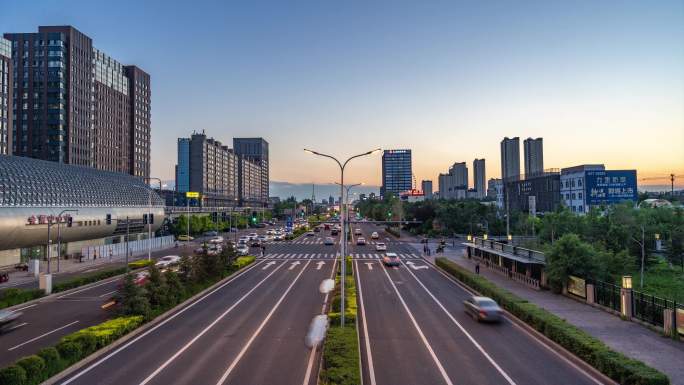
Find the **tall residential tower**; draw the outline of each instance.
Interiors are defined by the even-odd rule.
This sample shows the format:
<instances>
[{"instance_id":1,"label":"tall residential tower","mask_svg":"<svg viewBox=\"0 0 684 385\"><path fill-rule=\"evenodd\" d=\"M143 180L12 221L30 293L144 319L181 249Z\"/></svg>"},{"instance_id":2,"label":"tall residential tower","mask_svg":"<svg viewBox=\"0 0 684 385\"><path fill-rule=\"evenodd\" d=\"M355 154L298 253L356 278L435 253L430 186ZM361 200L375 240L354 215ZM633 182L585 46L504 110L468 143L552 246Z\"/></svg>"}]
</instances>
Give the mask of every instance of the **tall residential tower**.
<instances>
[{"instance_id":1,"label":"tall residential tower","mask_svg":"<svg viewBox=\"0 0 684 385\"><path fill-rule=\"evenodd\" d=\"M473 185L476 195L478 199L482 199L486 196L487 192L486 185L486 178L485 159L475 159L473 162Z\"/></svg>"},{"instance_id":2,"label":"tall residential tower","mask_svg":"<svg viewBox=\"0 0 684 385\"><path fill-rule=\"evenodd\" d=\"M13 82L12 75L12 55L11 42L0 37L0 155L12 155L12 127L13 113L12 86Z\"/></svg>"},{"instance_id":3,"label":"tall residential tower","mask_svg":"<svg viewBox=\"0 0 684 385\"><path fill-rule=\"evenodd\" d=\"M94 47L92 39L71 26L40 26L37 33L8 33L3 36L11 42L14 86L13 101L17 111L14 117L13 151L15 155L77 165L147 177L150 172L150 76L135 66L125 66Z\"/></svg>"},{"instance_id":4,"label":"tall residential tower","mask_svg":"<svg viewBox=\"0 0 684 385\"><path fill-rule=\"evenodd\" d=\"M413 178L412 169L412 158L410 149L398 149L394 150L384 150L382 157L382 184L380 194L384 196L389 193L397 195L401 193L412 189L413 185L412 182Z\"/></svg>"},{"instance_id":5,"label":"tall residential tower","mask_svg":"<svg viewBox=\"0 0 684 385\"><path fill-rule=\"evenodd\" d=\"M519 137L510 138L506 137L501 141L501 172L503 180L516 180L520 179L520 170Z\"/></svg>"},{"instance_id":6,"label":"tall residential tower","mask_svg":"<svg viewBox=\"0 0 684 385\"><path fill-rule=\"evenodd\" d=\"M544 172L543 157L543 138L529 138L524 141L524 168L526 177L538 175Z\"/></svg>"}]
</instances>

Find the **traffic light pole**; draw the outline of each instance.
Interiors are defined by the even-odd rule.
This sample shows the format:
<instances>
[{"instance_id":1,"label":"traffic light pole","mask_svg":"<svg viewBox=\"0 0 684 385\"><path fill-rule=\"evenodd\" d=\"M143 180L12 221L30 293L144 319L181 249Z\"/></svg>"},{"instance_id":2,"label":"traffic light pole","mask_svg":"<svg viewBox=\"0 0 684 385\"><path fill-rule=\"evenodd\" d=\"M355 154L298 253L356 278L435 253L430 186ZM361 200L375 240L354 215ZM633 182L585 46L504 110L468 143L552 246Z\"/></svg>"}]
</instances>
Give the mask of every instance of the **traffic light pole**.
<instances>
[{"instance_id":1,"label":"traffic light pole","mask_svg":"<svg viewBox=\"0 0 684 385\"><path fill-rule=\"evenodd\" d=\"M58 251L57 272L61 271L60 270L61 248L61 230L59 218L61 218L62 215L67 212L73 212L78 213L78 209L67 209L59 213L58 218L58 229L57 227L58 233L57 238L58 248L57 253ZM72 219L68 219L69 223Z\"/></svg>"}]
</instances>

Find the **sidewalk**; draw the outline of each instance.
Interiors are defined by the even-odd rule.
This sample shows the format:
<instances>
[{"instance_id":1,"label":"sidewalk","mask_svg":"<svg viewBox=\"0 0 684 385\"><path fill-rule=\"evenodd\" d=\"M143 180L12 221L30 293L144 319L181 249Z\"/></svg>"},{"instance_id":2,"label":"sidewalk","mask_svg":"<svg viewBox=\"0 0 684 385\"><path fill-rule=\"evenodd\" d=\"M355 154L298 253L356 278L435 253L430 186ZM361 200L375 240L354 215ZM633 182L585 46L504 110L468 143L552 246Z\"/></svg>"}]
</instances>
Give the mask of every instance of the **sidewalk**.
<instances>
[{"instance_id":1,"label":"sidewalk","mask_svg":"<svg viewBox=\"0 0 684 385\"><path fill-rule=\"evenodd\" d=\"M62 259L60 262L60 268L58 273L56 257L51 263L51 272L53 275L53 284L59 282L63 277L68 276L72 277L80 273L86 273L106 267L119 265L124 266L125 256L122 255L111 258L107 257L85 260L80 263L78 258ZM31 272L17 270L10 273L10 278L8 282L0 284L0 289L16 287L25 288L32 286L38 287L38 278L33 276ZM166 255L173 245L169 247L161 249L152 249L152 257L158 256L162 254ZM133 255L129 260L130 262L147 257L147 252L140 252ZM47 262L40 260L39 272L47 272Z\"/></svg>"},{"instance_id":2,"label":"sidewalk","mask_svg":"<svg viewBox=\"0 0 684 385\"><path fill-rule=\"evenodd\" d=\"M540 291L530 288L487 269L484 265L480 265L480 274L495 284L564 319L602 341L613 349L624 354L629 357L642 361L666 374L674 385L684 385L684 343L672 340L654 332L636 323L625 321L604 311L563 296L554 294L545 290ZM474 272L475 268L475 262L465 257L465 248L457 246L453 248L450 244L444 254L433 254L427 258L433 261L435 257L445 257ZM411 243L417 251L422 251L421 243Z\"/></svg>"}]
</instances>

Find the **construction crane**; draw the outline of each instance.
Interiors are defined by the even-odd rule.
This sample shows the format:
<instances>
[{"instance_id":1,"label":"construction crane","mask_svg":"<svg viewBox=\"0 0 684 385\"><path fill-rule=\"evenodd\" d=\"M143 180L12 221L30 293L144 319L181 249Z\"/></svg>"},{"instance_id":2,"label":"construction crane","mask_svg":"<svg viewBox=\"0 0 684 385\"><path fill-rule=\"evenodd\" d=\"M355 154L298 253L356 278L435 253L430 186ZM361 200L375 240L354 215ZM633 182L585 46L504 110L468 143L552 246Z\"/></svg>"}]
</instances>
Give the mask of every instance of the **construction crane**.
<instances>
[{"instance_id":1,"label":"construction crane","mask_svg":"<svg viewBox=\"0 0 684 385\"><path fill-rule=\"evenodd\" d=\"M674 195L674 186L675 178L684 178L684 175L676 175L673 173L666 176L652 177L646 178L644 178L640 179L643 181L654 180L664 180L669 179L671 183L671 193L673 197Z\"/></svg>"}]
</instances>

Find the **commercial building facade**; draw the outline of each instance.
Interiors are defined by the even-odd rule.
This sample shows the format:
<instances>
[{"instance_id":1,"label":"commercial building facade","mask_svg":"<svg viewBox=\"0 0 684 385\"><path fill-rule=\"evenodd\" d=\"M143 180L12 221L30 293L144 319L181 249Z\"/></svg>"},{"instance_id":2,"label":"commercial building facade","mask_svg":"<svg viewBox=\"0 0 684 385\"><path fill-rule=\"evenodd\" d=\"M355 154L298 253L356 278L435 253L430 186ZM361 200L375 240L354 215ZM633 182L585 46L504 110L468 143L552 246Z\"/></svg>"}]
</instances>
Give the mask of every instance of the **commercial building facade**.
<instances>
[{"instance_id":1,"label":"commercial building facade","mask_svg":"<svg viewBox=\"0 0 684 385\"><path fill-rule=\"evenodd\" d=\"M508 199L509 211L519 211L531 214L554 211L561 205L560 196L560 172L553 170L549 170L519 179L504 181L504 199Z\"/></svg>"},{"instance_id":2,"label":"commercial building facade","mask_svg":"<svg viewBox=\"0 0 684 385\"><path fill-rule=\"evenodd\" d=\"M636 203L638 199L636 170L605 170L605 166L601 164L581 165L562 169L560 178L561 188L560 193L563 204L574 213L581 214L588 213L592 207L598 207L628 201Z\"/></svg>"},{"instance_id":3,"label":"commercial building facade","mask_svg":"<svg viewBox=\"0 0 684 385\"><path fill-rule=\"evenodd\" d=\"M412 169L412 155L410 149L396 149L394 150L384 150L382 157L382 184L380 193L384 196L391 193L397 195L403 192L413 189L412 182L413 178Z\"/></svg>"},{"instance_id":4,"label":"commercial building facade","mask_svg":"<svg viewBox=\"0 0 684 385\"><path fill-rule=\"evenodd\" d=\"M82 246L118 243L125 241L126 232L131 234L130 241L147 237L148 221L153 232L160 228L164 217L164 202L142 179L121 173L102 171L90 167L69 165L23 157L0 155L0 267L15 264L30 258L45 256L49 233L53 258L57 253L57 226L60 226L61 255L80 254ZM48 225L54 231L48 232Z\"/></svg>"},{"instance_id":5,"label":"commercial building facade","mask_svg":"<svg viewBox=\"0 0 684 385\"><path fill-rule=\"evenodd\" d=\"M12 155L12 149L13 101L12 94L13 86L12 51L10 41L0 37L0 155Z\"/></svg>"},{"instance_id":6,"label":"commercial building facade","mask_svg":"<svg viewBox=\"0 0 684 385\"><path fill-rule=\"evenodd\" d=\"M488 184L487 197L491 199L494 199L498 208L503 208L504 206L503 179L498 179L492 178L488 180Z\"/></svg>"},{"instance_id":7,"label":"commercial building facade","mask_svg":"<svg viewBox=\"0 0 684 385\"><path fill-rule=\"evenodd\" d=\"M150 76L136 66L125 66L94 47L92 39L71 26L40 26L37 33L5 33L5 38L11 41L13 66L14 137L12 143L14 155L131 174L140 177L148 177L150 172L150 95Z\"/></svg>"},{"instance_id":8,"label":"commercial building facade","mask_svg":"<svg viewBox=\"0 0 684 385\"><path fill-rule=\"evenodd\" d=\"M533 175L545 172L544 171L543 152L543 138L529 138L524 141L524 169L525 175Z\"/></svg>"}]
</instances>

